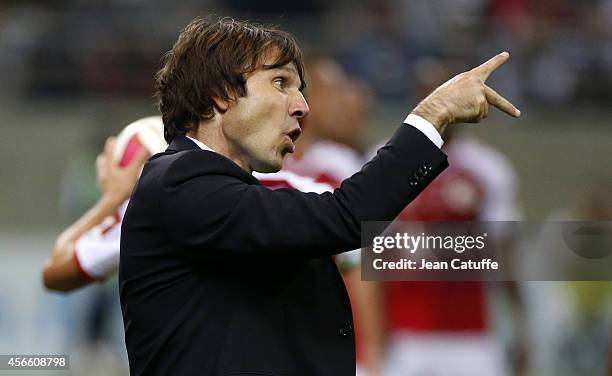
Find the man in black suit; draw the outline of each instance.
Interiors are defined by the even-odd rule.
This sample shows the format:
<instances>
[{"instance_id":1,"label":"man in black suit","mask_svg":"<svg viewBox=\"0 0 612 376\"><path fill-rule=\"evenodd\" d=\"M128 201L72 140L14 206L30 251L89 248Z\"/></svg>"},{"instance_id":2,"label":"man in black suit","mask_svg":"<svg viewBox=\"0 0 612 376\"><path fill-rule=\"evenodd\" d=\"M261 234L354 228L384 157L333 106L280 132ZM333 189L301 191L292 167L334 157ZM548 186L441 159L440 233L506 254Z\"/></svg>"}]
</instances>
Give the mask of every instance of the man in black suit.
<instances>
[{"instance_id":1,"label":"man in black suit","mask_svg":"<svg viewBox=\"0 0 612 376\"><path fill-rule=\"evenodd\" d=\"M151 158L145 166L126 213L122 230L120 268L120 292L131 373L137 375L355 375L355 360L352 315L345 287L330 256L360 247L360 222L371 220L392 220L447 164L445 155L440 151L441 135L448 123L482 120L490 103L517 117L519 111L483 83L487 76L507 59L507 53L500 54L481 66L455 77L421 102L374 159L332 193L304 193L289 189L269 190L250 174L254 171L269 172L280 170L285 155L294 151L294 142L301 132L299 122L310 111L300 89L304 88L302 55L292 35L279 30L224 18L210 20L196 19L184 29L155 79L169 148Z\"/></svg>"}]
</instances>

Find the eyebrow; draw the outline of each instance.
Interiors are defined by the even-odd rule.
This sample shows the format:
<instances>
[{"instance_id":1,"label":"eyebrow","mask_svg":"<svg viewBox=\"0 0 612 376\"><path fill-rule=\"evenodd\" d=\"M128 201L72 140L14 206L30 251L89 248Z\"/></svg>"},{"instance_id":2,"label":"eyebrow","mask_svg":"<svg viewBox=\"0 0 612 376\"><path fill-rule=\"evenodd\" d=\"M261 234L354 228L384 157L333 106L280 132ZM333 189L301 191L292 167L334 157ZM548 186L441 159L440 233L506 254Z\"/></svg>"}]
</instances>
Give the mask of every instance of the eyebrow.
<instances>
[{"instance_id":1,"label":"eyebrow","mask_svg":"<svg viewBox=\"0 0 612 376\"><path fill-rule=\"evenodd\" d=\"M274 69L285 71L285 72L294 74L294 75L299 77L299 75L297 71L293 66L290 67L285 66L273 68Z\"/></svg>"}]
</instances>

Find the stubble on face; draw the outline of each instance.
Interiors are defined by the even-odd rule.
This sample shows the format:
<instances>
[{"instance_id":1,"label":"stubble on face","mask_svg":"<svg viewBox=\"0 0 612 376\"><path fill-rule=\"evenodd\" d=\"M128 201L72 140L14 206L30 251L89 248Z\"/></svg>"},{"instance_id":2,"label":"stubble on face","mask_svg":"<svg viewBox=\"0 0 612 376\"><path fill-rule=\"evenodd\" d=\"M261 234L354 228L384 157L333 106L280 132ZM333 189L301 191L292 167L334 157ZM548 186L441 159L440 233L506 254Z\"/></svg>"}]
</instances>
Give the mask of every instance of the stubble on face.
<instances>
[{"instance_id":1,"label":"stubble on face","mask_svg":"<svg viewBox=\"0 0 612 376\"><path fill-rule=\"evenodd\" d=\"M281 76L291 80L295 80L291 75L297 75L295 68L289 64L283 67L274 69L259 69L247 77L247 95L234 101L223 116L223 125L222 129L233 153L231 159L240 161L239 165L250 172L255 171L267 173L279 171L282 167L283 158L288 152L293 152L295 139L300 133L289 133L299 127L297 120L289 114L290 96L278 87L276 79Z\"/></svg>"}]
</instances>

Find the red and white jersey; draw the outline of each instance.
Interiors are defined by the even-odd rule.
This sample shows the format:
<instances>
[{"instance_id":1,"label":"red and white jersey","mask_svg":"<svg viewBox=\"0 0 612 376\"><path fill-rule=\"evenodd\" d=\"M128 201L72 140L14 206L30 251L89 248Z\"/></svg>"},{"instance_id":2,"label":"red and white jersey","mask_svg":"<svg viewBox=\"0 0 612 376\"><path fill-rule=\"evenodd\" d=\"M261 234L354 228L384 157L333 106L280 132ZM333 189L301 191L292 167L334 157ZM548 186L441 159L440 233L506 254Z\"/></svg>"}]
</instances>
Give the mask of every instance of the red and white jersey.
<instances>
[{"instance_id":1,"label":"red and white jersey","mask_svg":"<svg viewBox=\"0 0 612 376\"><path fill-rule=\"evenodd\" d=\"M77 241L75 245L75 258L79 269L85 277L91 280L103 280L113 274L118 270L119 262L121 223L127 207L128 201L125 201L117 211L114 216L108 217L99 225L93 228L81 236Z\"/></svg>"},{"instance_id":2,"label":"red and white jersey","mask_svg":"<svg viewBox=\"0 0 612 376\"><path fill-rule=\"evenodd\" d=\"M477 218L482 221L515 221L521 219L521 212L517 200L517 178L513 167L504 155L474 137L466 135L461 135L448 144L446 150L450 163L473 176L482 190L482 196Z\"/></svg>"},{"instance_id":3,"label":"red and white jersey","mask_svg":"<svg viewBox=\"0 0 612 376\"><path fill-rule=\"evenodd\" d=\"M344 180L359 171L363 164L363 159L354 150L347 146L330 141L321 141L312 145L304 154L300 159L290 158L284 163L284 169L298 174L304 176L308 176L319 182L325 182L337 187Z\"/></svg>"},{"instance_id":4,"label":"red and white jersey","mask_svg":"<svg viewBox=\"0 0 612 376\"><path fill-rule=\"evenodd\" d=\"M433 181L400 215L400 220L445 221L482 220L487 221L510 221L519 219L519 211L516 202L516 180L512 167L501 154L471 137L459 136L448 144L446 150L450 166ZM485 331L488 327L486 296L483 283L476 282L424 281L422 282L397 282L385 283L385 298L387 306L388 320L391 330L434 331Z\"/></svg>"},{"instance_id":5,"label":"red and white jersey","mask_svg":"<svg viewBox=\"0 0 612 376\"><path fill-rule=\"evenodd\" d=\"M256 172L252 174L264 185L271 189L290 188L305 192L323 193L324 192L332 191L335 187L325 182L316 182L313 178L305 176L301 176L291 171L282 170L276 173L265 174Z\"/></svg>"}]
</instances>

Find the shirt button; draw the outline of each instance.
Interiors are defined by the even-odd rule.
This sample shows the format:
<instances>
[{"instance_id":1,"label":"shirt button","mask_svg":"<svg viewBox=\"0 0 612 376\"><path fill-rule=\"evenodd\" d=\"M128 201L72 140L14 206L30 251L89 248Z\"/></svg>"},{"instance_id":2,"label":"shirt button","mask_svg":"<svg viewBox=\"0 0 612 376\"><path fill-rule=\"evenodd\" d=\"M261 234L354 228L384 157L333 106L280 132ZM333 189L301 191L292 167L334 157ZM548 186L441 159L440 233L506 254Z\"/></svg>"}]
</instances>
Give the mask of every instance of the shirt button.
<instances>
[{"instance_id":1,"label":"shirt button","mask_svg":"<svg viewBox=\"0 0 612 376\"><path fill-rule=\"evenodd\" d=\"M415 180L410 180L409 183L409 185L414 187L415 186L418 184Z\"/></svg>"}]
</instances>

